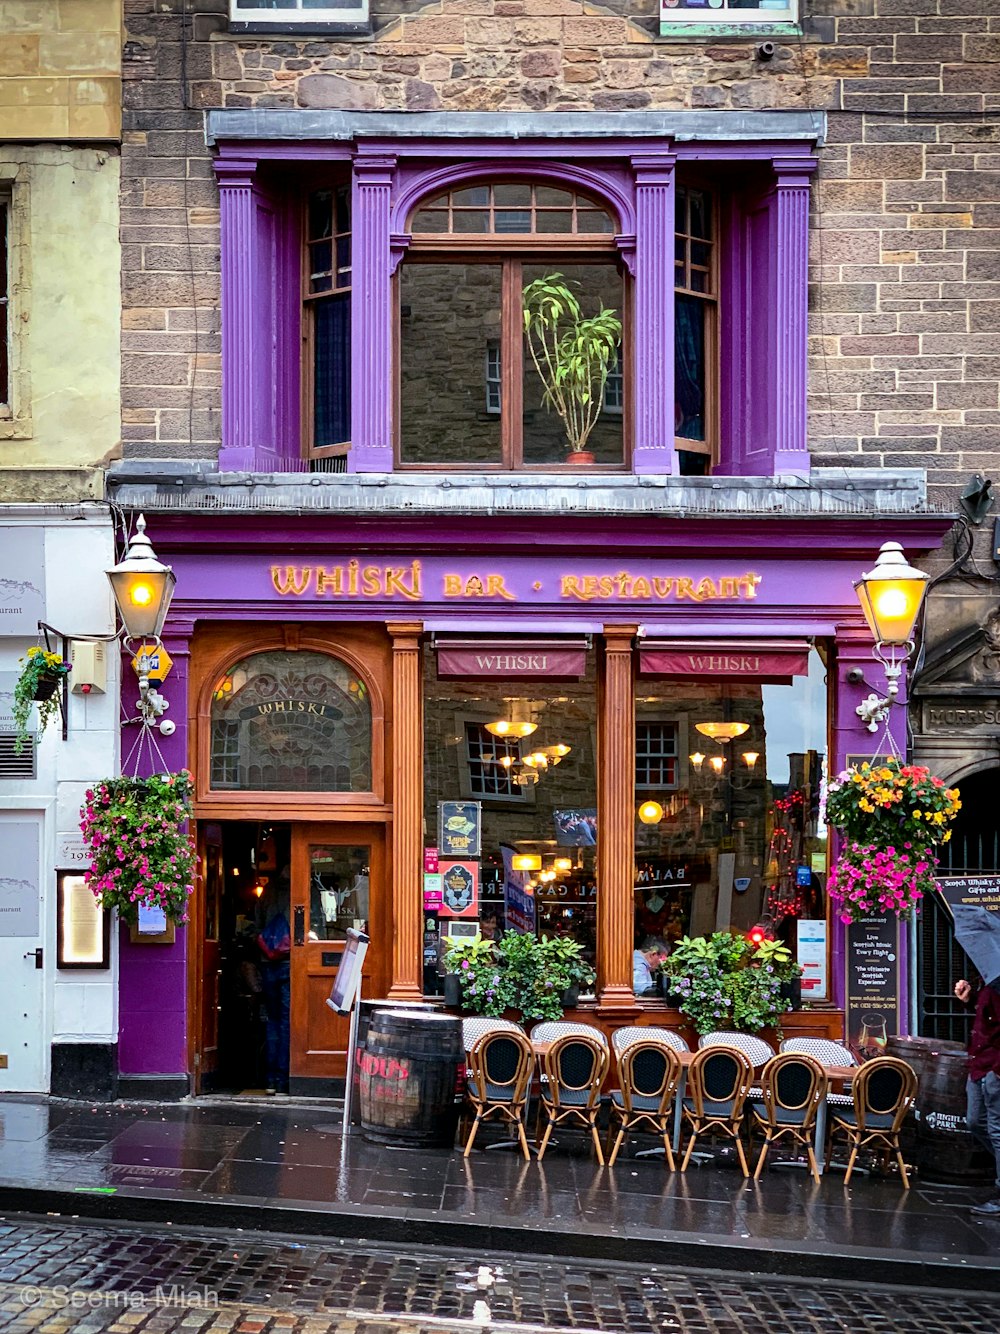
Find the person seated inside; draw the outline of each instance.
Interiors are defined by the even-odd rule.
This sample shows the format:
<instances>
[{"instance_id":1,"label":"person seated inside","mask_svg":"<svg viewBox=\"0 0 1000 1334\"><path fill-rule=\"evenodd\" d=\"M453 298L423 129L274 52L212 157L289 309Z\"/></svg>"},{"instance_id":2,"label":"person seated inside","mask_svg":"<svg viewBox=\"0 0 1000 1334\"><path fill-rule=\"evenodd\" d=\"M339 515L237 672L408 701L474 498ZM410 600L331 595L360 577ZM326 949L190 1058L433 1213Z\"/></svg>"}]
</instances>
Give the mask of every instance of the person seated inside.
<instances>
[{"instance_id":1,"label":"person seated inside","mask_svg":"<svg viewBox=\"0 0 1000 1334\"><path fill-rule=\"evenodd\" d=\"M657 995L656 974L669 954L669 948L665 940L659 936L646 936L633 955L633 988L635 996Z\"/></svg>"}]
</instances>

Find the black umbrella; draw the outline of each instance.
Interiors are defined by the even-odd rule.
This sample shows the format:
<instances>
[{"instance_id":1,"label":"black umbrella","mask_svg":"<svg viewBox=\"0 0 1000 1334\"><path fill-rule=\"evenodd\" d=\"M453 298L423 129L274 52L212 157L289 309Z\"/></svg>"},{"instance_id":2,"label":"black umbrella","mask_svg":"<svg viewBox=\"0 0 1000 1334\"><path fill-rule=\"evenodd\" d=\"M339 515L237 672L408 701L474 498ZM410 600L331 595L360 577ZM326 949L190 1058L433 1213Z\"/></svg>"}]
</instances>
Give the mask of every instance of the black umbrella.
<instances>
[{"instance_id":1,"label":"black umbrella","mask_svg":"<svg viewBox=\"0 0 1000 1334\"><path fill-rule=\"evenodd\" d=\"M955 938L987 984L993 986L1000 984L1000 914L979 904L957 903L952 906L955 928Z\"/></svg>"}]
</instances>

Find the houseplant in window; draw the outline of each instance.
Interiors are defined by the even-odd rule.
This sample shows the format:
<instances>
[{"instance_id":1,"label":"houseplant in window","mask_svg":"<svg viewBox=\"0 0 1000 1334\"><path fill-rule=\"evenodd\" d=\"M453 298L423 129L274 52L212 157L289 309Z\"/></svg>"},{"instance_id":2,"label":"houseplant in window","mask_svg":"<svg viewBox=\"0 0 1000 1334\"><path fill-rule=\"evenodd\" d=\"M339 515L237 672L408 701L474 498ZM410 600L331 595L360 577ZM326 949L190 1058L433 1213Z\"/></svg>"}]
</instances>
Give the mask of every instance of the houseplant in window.
<instances>
[{"instance_id":1,"label":"houseplant in window","mask_svg":"<svg viewBox=\"0 0 1000 1334\"><path fill-rule=\"evenodd\" d=\"M608 376L614 367L622 337L622 324L614 311L602 305L595 315L585 316L578 299L560 271L529 282L523 289L522 302L525 341L536 371L544 387L542 404L561 419L568 444L567 463L592 464L596 457L585 448L602 411Z\"/></svg>"},{"instance_id":2,"label":"houseplant in window","mask_svg":"<svg viewBox=\"0 0 1000 1334\"><path fill-rule=\"evenodd\" d=\"M922 897L933 890L937 860L934 849L951 838L949 826L961 808L958 790L947 786L924 766L908 765L894 757L847 769L830 782L826 803L826 818L845 838L829 877L828 890L844 923L888 912L906 920L915 912Z\"/></svg>"},{"instance_id":3,"label":"houseplant in window","mask_svg":"<svg viewBox=\"0 0 1000 1334\"><path fill-rule=\"evenodd\" d=\"M20 661L23 665L15 684L13 714L16 735L14 747L16 754L20 754L30 739L28 724L32 704L38 704L39 735L60 712L59 692L71 666L58 654L34 645Z\"/></svg>"},{"instance_id":4,"label":"houseplant in window","mask_svg":"<svg viewBox=\"0 0 1000 1334\"><path fill-rule=\"evenodd\" d=\"M168 921L178 925L186 921L189 896L193 890L195 843L187 828L191 815L192 776L187 770L144 778L122 776L103 780L86 791L81 822L82 836L91 856L91 866L83 875L103 909L115 909L125 922L136 923L140 906L163 909Z\"/></svg>"},{"instance_id":5,"label":"houseplant in window","mask_svg":"<svg viewBox=\"0 0 1000 1334\"><path fill-rule=\"evenodd\" d=\"M724 931L705 937L681 938L662 968L669 978L669 989L677 998L679 1008L691 1021L699 1036L721 1028L750 1033L778 1025L782 1016L792 1007L782 988L801 976L802 970L784 945L777 941L765 940L757 944L740 933Z\"/></svg>"},{"instance_id":6,"label":"houseplant in window","mask_svg":"<svg viewBox=\"0 0 1000 1334\"><path fill-rule=\"evenodd\" d=\"M497 941L482 940L453 947L445 956L445 965L458 979L461 1008L466 1012L492 1017L502 1017L510 1011L517 1011L523 1020L552 1020L561 1018L565 1008L566 994L572 986L592 986L595 975L583 959L575 942L562 939L536 939L533 935L510 931Z\"/></svg>"}]
</instances>

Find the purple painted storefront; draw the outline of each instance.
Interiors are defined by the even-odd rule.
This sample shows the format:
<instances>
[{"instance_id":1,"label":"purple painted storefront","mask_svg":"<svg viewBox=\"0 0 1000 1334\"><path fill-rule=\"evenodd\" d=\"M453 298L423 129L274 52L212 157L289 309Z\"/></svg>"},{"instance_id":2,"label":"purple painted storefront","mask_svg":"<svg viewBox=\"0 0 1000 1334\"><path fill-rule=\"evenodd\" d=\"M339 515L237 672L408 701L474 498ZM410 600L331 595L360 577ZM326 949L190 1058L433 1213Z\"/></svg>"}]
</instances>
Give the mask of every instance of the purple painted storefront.
<instances>
[{"instance_id":1,"label":"purple painted storefront","mask_svg":"<svg viewBox=\"0 0 1000 1334\"><path fill-rule=\"evenodd\" d=\"M943 523L930 517L773 519L747 518L690 519L610 516L537 519L524 516L362 518L339 505L340 513L218 516L165 511L149 517L158 552L177 572L178 590L164 637L175 668L167 686L178 731L162 743L169 764L193 768L198 776L200 821L220 818L205 780L205 700L215 681L200 676L199 634L224 632L248 654L263 642L308 646L325 639L335 652L339 638L400 625L424 644L452 633L492 643L499 632L524 645L590 636L596 652L627 626L636 664L643 637L661 644L722 643L765 653L774 645L819 641L829 650L829 752L835 772L849 755L869 754L874 741L854 712L865 691L846 679L857 665L873 678L869 639L851 585L881 540L899 539L914 556L936 545ZM199 1036L192 1028L202 979L192 950L197 920L168 947L122 945L120 1066L123 1076L151 1079L194 1075ZM386 910L394 914L419 893L420 865L401 865L399 793L387 780L381 812L394 853ZM823 1011L824 1032L838 1032L844 1001L844 932L831 924L832 1007ZM414 970L403 957L406 941L392 940L385 982L399 994L412 994ZM618 992L605 1004L599 983L593 1022L624 1022L630 1018ZM307 820L360 817L319 800L302 813ZM387 728L386 773L401 771L394 725ZM331 505L348 486L356 499L357 485L345 477L325 482ZM901 966L900 1015L908 1014L906 961ZM894 716L897 744L905 746L902 708ZM406 934L394 917L392 934ZM419 763L408 780L420 783Z\"/></svg>"}]
</instances>

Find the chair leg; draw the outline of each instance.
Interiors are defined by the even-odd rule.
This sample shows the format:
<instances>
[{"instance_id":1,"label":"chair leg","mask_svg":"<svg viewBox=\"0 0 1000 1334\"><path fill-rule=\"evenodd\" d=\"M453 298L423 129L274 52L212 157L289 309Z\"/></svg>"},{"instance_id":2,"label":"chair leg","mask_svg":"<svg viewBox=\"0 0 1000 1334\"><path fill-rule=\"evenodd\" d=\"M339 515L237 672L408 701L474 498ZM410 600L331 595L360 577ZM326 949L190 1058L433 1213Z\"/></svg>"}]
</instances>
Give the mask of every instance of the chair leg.
<instances>
[{"instance_id":1,"label":"chair leg","mask_svg":"<svg viewBox=\"0 0 1000 1334\"><path fill-rule=\"evenodd\" d=\"M909 1189L910 1185L908 1171L897 1141L895 1151L897 1160L904 1189Z\"/></svg>"},{"instance_id":2,"label":"chair leg","mask_svg":"<svg viewBox=\"0 0 1000 1334\"><path fill-rule=\"evenodd\" d=\"M606 1155L610 1155L612 1150L612 1144L615 1128L615 1115L613 1110L609 1114L607 1134L605 1146L605 1151ZM622 1132L624 1129L624 1118L622 1124ZM613 1162L613 1159L608 1163Z\"/></svg>"},{"instance_id":3,"label":"chair leg","mask_svg":"<svg viewBox=\"0 0 1000 1334\"><path fill-rule=\"evenodd\" d=\"M526 1136L523 1117L518 1116L516 1124L521 1148L526 1161L530 1161L530 1151Z\"/></svg>"},{"instance_id":4,"label":"chair leg","mask_svg":"<svg viewBox=\"0 0 1000 1334\"><path fill-rule=\"evenodd\" d=\"M689 1162L697 1137L697 1130L693 1127L691 1132L682 1163L681 1170L682 1173L686 1172Z\"/></svg>"},{"instance_id":5,"label":"chair leg","mask_svg":"<svg viewBox=\"0 0 1000 1334\"><path fill-rule=\"evenodd\" d=\"M845 1186L849 1184L860 1146L860 1141L853 1141L844 1182Z\"/></svg>"},{"instance_id":6,"label":"chair leg","mask_svg":"<svg viewBox=\"0 0 1000 1334\"><path fill-rule=\"evenodd\" d=\"M469 1137L464 1150L464 1157L468 1158L470 1154L477 1134L481 1119L480 1115L477 1113L473 1123Z\"/></svg>"},{"instance_id":7,"label":"chair leg","mask_svg":"<svg viewBox=\"0 0 1000 1334\"><path fill-rule=\"evenodd\" d=\"M771 1142L770 1135L766 1136L759 1156L753 1176L754 1181L758 1181L761 1175Z\"/></svg>"},{"instance_id":8,"label":"chair leg","mask_svg":"<svg viewBox=\"0 0 1000 1334\"><path fill-rule=\"evenodd\" d=\"M613 1147L610 1147L610 1127L609 1130L609 1154L607 1164L610 1167L614 1166L616 1160L626 1133L626 1123L623 1121L616 1138Z\"/></svg>"},{"instance_id":9,"label":"chair leg","mask_svg":"<svg viewBox=\"0 0 1000 1334\"><path fill-rule=\"evenodd\" d=\"M590 1120L590 1125L591 1133L599 1165L605 1166L605 1158L601 1143L600 1135L597 1124L595 1114Z\"/></svg>"},{"instance_id":10,"label":"chair leg","mask_svg":"<svg viewBox=\"0 0 1000 1334\"><path fill-rule=\"evenodd\" d=\"M664 1129L663 1137L665 1156L665 1160L671 1171L676 1171L676 1164L671 1142L671 1135L669 1129Z\"/></svg>"},{"instance_id":11,"label":"chair leg","mask_svg":"<svg viewBox=\"0 0 1000 1334\"><path fill-rule=\"evenodd\" d=\"M817 1185L821 1184L821 1179L812 1144L807 1141L806 1144L807 1158L809 1163L810 1171Z\"/></svg>"},{"instance_id":12,"label":"chair leg","mask_svg":"<svg viewBox=\"0 0 1000 1334\"><path fill-rule=\"evenodd\" d=\"M735 1139L735 1143L744 1178L748 1179L750 1175L742 1141L738 1130Z\"/></svg>"},{"instance_id":13,"label":"chair leg","mask_svg":"<svg viewBox=\"0 0 1000 1334\"><path fill-rule=\"evenodd\" d=\"M538 1160L540 1163L543 1158L553 1129L554 1123L550 1118L543 1136L538 1146Z\"/></svg>"}]
</instances>

